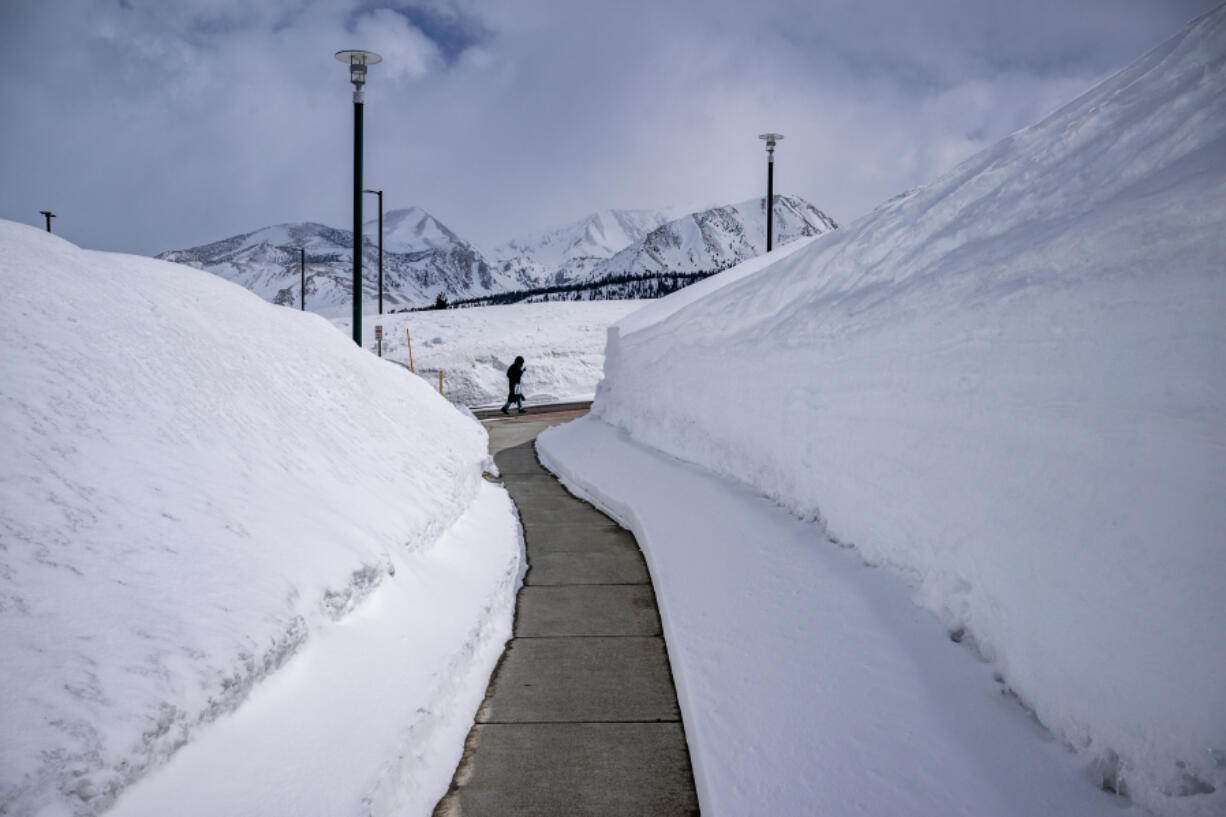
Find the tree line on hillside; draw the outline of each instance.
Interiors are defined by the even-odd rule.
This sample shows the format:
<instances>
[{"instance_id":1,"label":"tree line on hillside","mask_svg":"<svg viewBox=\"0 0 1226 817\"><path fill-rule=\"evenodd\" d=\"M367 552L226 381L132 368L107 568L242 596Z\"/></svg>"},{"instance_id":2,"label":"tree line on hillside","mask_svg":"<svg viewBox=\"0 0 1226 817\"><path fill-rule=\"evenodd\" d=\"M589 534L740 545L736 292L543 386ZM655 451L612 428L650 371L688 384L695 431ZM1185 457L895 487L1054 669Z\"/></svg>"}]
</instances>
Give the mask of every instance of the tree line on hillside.
<instances>
[{"instance_id":1,"label":"tree line on hillside","mask_svg":"<svg viewBox=\"0 0 1226 817\"><path fill-rule=\"evenodd\" d=\"M402 312L539 302L650 299L662 297L729 268L725 266L715 270L696 272L661 272L612 276L596 281L554 285L504 292L449 302L445 293L439 292L434 305L396 310Z\"/></svg>"}]
</instances>

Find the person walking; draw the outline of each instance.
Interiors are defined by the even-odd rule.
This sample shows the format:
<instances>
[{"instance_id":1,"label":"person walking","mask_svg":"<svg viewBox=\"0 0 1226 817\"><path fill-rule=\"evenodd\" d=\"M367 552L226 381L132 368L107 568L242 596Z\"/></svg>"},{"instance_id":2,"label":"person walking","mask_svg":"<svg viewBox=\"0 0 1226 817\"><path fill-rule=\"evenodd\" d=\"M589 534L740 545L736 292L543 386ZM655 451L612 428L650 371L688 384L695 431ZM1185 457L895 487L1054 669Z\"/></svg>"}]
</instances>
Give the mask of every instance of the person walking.
<instances>
[{"instance_id":1,"label":"person walking","mask_svg":"<svg viewBox=\"0 0 1226 817\"><path fill-rule=\"evenodd\" d=\"M523 357L518 355L507 371L508 385L508 394L507 401L501 409L503 414L509 414L509 408L513 402L517 403L518 413L523 414L527 412L523 407L523 398L520 383L525 366Z\"/></svg>"}]
</instances>

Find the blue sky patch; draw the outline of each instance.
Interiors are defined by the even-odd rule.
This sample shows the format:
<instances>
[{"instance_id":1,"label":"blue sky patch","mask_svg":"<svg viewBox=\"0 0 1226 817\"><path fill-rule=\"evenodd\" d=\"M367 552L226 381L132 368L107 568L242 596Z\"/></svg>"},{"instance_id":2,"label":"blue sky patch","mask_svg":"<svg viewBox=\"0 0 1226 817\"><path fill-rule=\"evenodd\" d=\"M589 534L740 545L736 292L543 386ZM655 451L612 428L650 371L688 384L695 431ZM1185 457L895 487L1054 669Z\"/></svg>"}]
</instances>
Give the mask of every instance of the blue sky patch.
<instances>
[{"instance_id":1,"label":"blue sky patch","mask_svg":"<svg viewBox=\"0 0 1226 817\"><path fill-rule=\"evenodd\" d=\"M404 4L386 3L365 3L350 15L349 26L350 30L359 17L378 9L387 9L404 17L408 22L436 44L448 65L453 64L465 50L485 40L489 34L480 22L463 14L459 9L422 7Z\"/></svg>"}]
</instances>

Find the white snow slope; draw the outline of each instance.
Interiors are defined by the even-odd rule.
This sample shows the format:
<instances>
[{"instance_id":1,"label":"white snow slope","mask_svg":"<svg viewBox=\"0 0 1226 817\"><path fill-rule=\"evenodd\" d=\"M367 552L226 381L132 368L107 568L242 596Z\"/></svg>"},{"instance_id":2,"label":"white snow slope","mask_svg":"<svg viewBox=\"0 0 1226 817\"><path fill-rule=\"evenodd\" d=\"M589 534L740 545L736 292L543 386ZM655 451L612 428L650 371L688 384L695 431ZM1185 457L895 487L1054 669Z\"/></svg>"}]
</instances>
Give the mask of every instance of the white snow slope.
<instances>
[{"instance_id":1,"label":"white snow slope","mask_svg":"<svg viewBox=\"0 0 1226 817\"><path fill-rule=\"evenodd\" d=\"M651 231L648 235L599 264L585 275L590 280L598 280L605 277L650 272L711 272L729 267L766 252L766 198L762 197L727 206L712 208L687 215ZM812 204L798 197L775 194L773 209L774 246L783 246L801 238L819 235L838 228L833 220Z\"/></svg>"},{"instance_id":2,"label":"white snow slope","mask_svg":"<svg viewBox=\"0 0 1226 817\"><path fill-rule=\"evenodd\" d=\"M388 211L384 215L384 250L390 252L408 253L440 249L444 250L463 243L459 237L429 213L419 207L412 207ZM377 218L363 222L363 236L378 238L379 222Z\"/></svg>"},{"instance_id":3,"label":"white snow slope","mask_svg":"<svg viewBox=\"0 0 1226 817\"><path fill-rule=\"evenodd\" d=\"M500 244L491 251L490 258L501 262L525 256L548 268L559 268L579 258L608 258L670 220L669 210L623 210L611 209L593 213L573 223L519 237Z\"/></svg>"},{"instance_id":4,"label":"white snow slope","mask_svg":"<svg viewBox=\"0 0 1226 817\"><path fill-rule=\"evenodd\" d=\"M942 178L748 276L713 278L707 294L656 301L612 329L594 414L642 443L749 486L857 548L869 563L891 566L914 583L915 597L954 630L963 628L1013 691L1104 780L1158 815L1226 815L1226 364L1226 11L1224 6L1040 123L984 151Z\"/></svg>"},{"instance_id":5,"label":"white snow slope","mask_svg":"<svg viewBox=\"0 0 1226 817\"><path fill-rule=\"evenodd\" d=\"M364 347L376 352L375 326L383 325L382 355L407 367L410 363L408 340L412 339L412 361L415 372L438 390L440 370L443 374L443 393L450 401L472 407L485 407L502 404L507 394L506 370L518 354L525 357L526 368L522 382L527 404L537 404L592 399L602 375L608 326L643 306L643 300L558 303L541 303L368 315L363 316ZM333 323L349 337L352 333L350 320L336 319Z\"/></svg>"},{"instance_id":6,"label":"white snow slope","mask_svg":"<svg viewBox=\"0 0 1226 817\"><path fill-rule=\"evenodd\" d=\"M0 812L11 815L92 815L107 809L134 782L135 805L117 804L131 814L359 814L405 808L425 814L446 788L466 731L508 631L522 554L513 509L505 493L480 479L488 460L485 434L421 380L357 348L323 318L269 305L255 295L206 272L141 257L83 251L45 232L0 221L0 323L4 352L0 363L0 654ZM201 759L213 772L190 775L195 789L156 782ZM227 742L235 729L255 721L264 740Z\"/></svg>"}]
</instances>

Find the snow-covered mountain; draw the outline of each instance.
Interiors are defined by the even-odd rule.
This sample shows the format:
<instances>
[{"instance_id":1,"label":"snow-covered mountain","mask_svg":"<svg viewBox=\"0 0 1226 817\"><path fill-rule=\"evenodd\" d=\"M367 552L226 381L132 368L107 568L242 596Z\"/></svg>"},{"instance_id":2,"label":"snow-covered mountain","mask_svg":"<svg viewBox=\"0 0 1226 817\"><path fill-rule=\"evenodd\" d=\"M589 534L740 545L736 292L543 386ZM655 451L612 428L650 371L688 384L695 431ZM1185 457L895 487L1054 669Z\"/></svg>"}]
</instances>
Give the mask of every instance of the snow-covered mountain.
<instances>
[{"instance_id":1,"label":"snow-covered mountain","mask_svg":"<svg viewBox=\"0 0 1226 817\"><path fill-rule=\"evenodd\" d=\"M726 269L765 252L766 222L765 197L728 206L712 208L691 214L658 227L639 240L593 268L587 280L657 272L707 272ZM809 202L797 196L776 195L773 224L775 235L773 246L779 247L799 238L819 235L838 228L835 221Z\"/></svg>"},{"instance_id":2,"label":"snow-covered mountain","mask_svg":"<svg viewBox=\"0 0 1226 817\"><path fill-rule=\"evenodd\" d=\"M493 259L501 261L520 256L528 256L547 266L559 266L570 260L583 257L607 258L629 245L643 238L654 229L667 223L671 218L668 210L625 210L611 209L593 213L573 223L552 229L538 231L506 242L494 248L490 253Z\"/></svg>"},{"instance_id":3,"label":"snow-covered mountain","mask_svg":"<svg viewBox=\"0 0 1226 817\"><path fill-rule=\"evenodd\" d=\"M299 281L299 247L306 250L311 262L311 268L308 272L308 295L320 287L318 277L326 273L319 265L322 260L341 256L352 243L352 233L335 229L318 223L308 222L272 226L189 249L165 252L156 257L206 270L238 284L275 303L290 303L290 267L294 283ZM291 300L297 301L296 287Z\"/></svg>"},{"instance_id":4,"label":"snow-covered mountain","mask_svg":"<svg viewBox=\"0 0 1226 817\"><path fill-rule=\"evenodd\" d=\"M670 221L665 210L605 210L571 224L505 242L491 252L492 261L419 206L389 211L384 214L384 311L431 305L441 291L452 301L573 284L598 284L605 279L665 272L713 273L765 252L765 199L755 199L735 205L712 208ZM156 257L206 270L251 290L275 304L298 306L301 296L299 247L306 248L306 303L308 310L332 317L348 315L352 301L352 232L310 222L276 225L193 248L165 252ZM835 222L803 198L779 195L775 205L776 246L837 228ZM378 219L365 221L363 233L363 299L369 306L378 300ZM638 297L628 292L620 297Z\"/></svg>"},{"instance_id":5,"label":"snow-covered mountain","mask_svg":"<svg viewBox=\"0 0 1226 817\"><path fill-rule=\"evenodd\" d=\"M564 284L583 277L602 260L643 239L653 230L669 222L672 214L667 210L629 210L612 209L596 212L565 226L535 232L503 243L490 251L495 263L504 271L521 270L529 271L532 277L542 284Z\"/></svg>"},{"instance_id":6,"label":"snow-covered mountain","mask_svg":"<svg viewBox=\"0 0 1226 817\"><path fill-rule=\"evenodd\" d=\"M273 303L296 306L300 298L300 247L306 248L306 298L308 310L328 315L346 314L352 302L352 232L310 222L272 226L190 249L165 252L157 257L208 271L246 287ZM416 207L384 213L384 305L387 310L431 303L440 291L450 298L470 297L529 286L533 281L499 273L487 263L481 253L424 210ZM377 219L363 226L363 291L367 304L378 301L378 264Z\"/></svg>"},{"instance_id":7,"label":"snow-covered mountain","mask_svg":"<svg viewBox=\"0 0 1226 817\"><path fill-rule=\"evenodd\" d=\"M384 214L384 252L412 253L430 250L445 250L449 247L466 243L428 212L416 206L391 211ZM376 217L363 223L364 237L377 237L379 223Z\"/></svg>"},{"instance_id":8,"label":"snow-covered mountain","mask_svg":"<svg viewBox=\"0 0 1226 817\"><path fill-rule=\"evenodd\" d=\"M640 210L630 211L612 210L594 214L570 225L507 242L494 249L495 264L505 273L525 271L543 286L587 283L662 272L707 273L723 270L765 252L766 215L764 197L732 205L710 208L670 220L664 211ZM809 202L797 196L776 195L774 209L775 246L781 246L799 238L819 235L837 228L835 221Z\"/></svg>"}]
</instances>

